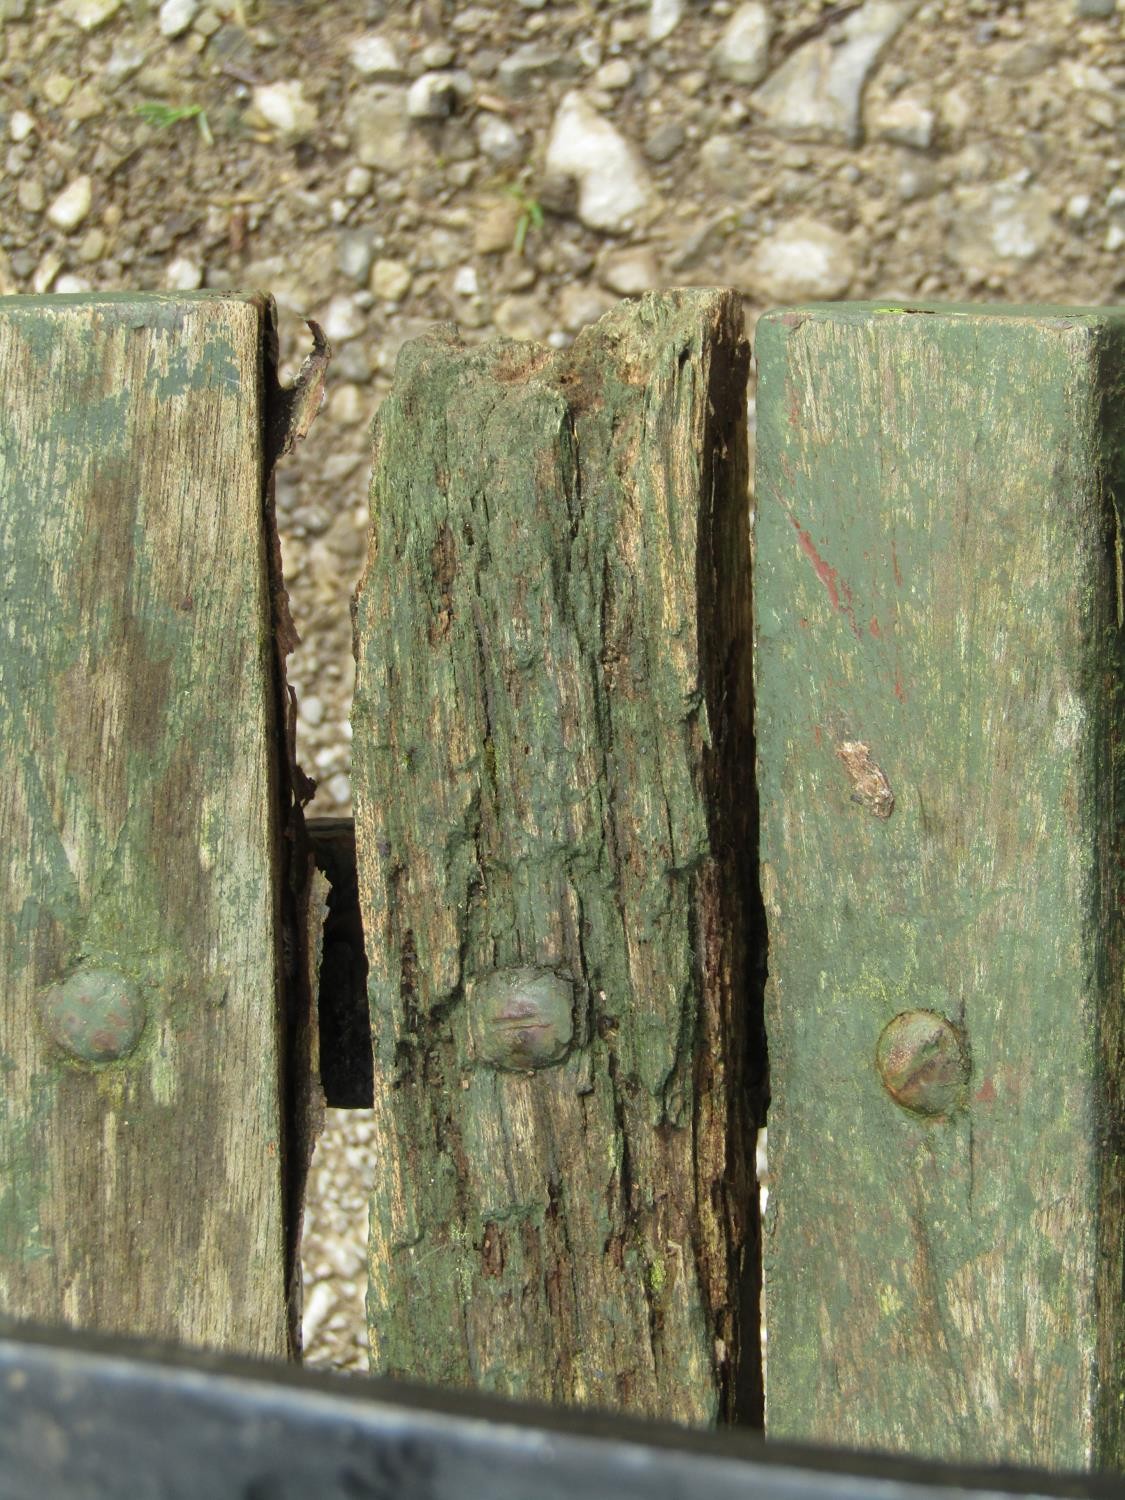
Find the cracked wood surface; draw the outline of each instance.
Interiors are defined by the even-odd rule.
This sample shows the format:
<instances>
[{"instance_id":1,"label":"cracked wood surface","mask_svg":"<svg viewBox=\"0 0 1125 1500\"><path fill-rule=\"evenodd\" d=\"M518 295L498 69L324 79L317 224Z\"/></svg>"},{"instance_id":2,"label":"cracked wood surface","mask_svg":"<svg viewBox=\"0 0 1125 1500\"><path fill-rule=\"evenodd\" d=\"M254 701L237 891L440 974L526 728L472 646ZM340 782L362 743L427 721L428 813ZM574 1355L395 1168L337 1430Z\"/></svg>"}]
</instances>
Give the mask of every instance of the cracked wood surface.
<instances>
[{"instance_id":1,"label":"cracked wood surface","mask_svg":"<svg viewBox=\"0 0 1125 1500\"><path fill-rule=\"evenodd\" d=\"M766 1218L767 1428L772 1435L973 1460L1010 1460L1062 1469L1121 1465L1123 1454L1123 1015L1120 908L1122 551L1115 506L1125 491L1125 317L1111 310L868 307L856 304L769 313L758 325L759 403L755 595L759 794L763 803L762 882L769 924L770 1200ZM911 1059L909 1037L928 1038Z\"/></svg>"},{"instance_id":2,"label":"cracked wood surface","mask_svg":"<svg viewBox=\"0 0 1125 1500\"><path fill-rule=\"evenodd\" d=\"M279 910L274 717L275 682L263 506L265 298L175 295L0 300L0 886L0 1070L0 1308L7 1315L277 1356L287 1352L279 1067ZM83 1029L87 993L62 1021L51 1008L92 971L120 990L120 1010Z\"/></svg>"},{"instance_id":3,"label":"cracked wood surface","mask_svg":"<svg viewBox=\"0 0 1125 1500\"><path fill-rule=\"evenodd\" d=\"M442 330L406 346L376 424L372 548L357 593L353 768L360 888L370 972L376 1136L368 1301L372 1367L381 1373L704 1423L736 1413L752 1419L757 1401L757 1257L753 1087L762 1064L748 1002L754 922L745 413L747 351L734 294L702 292L651 296L610 313L563 354L508 341L468 350Z\"/></svg>"}]
</instances>

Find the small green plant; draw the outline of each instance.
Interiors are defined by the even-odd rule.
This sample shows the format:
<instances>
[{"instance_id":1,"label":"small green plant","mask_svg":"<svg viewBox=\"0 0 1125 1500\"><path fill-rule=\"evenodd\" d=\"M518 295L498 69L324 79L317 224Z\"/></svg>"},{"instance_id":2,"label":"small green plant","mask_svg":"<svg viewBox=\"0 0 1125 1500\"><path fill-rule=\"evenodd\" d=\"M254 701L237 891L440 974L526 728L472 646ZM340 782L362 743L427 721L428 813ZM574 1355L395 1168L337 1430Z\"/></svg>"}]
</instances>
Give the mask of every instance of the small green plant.
<instances>
[{"instance_id":1,"label":"small green plant","mask_svg":"<svg viewBox=\"0 0 1125 1500\"><path fill-rule=\"evenodd\" d=\"M506 193L515 200L520 209L513 238L513 250L516 256L522 256L528 233L532 229L539 230L543 227L544 217L541 205L521 187L513 184L507 187Z\"/></svg>"},{"instance_id":2,"label":"small green plant","mask_svg":"<svg viewBox=\"0 0 1125 1500\"><path fill-rule=\"evenodd\" d=\"M147 123L159 129L165 129L189 119L195 119L202 139L209 148L215 143L209 126L205 109L200 104L190 104L177 106L169 105L159 101L147 101L136 106L135 113Z\"/></svg>"}]
</instances>

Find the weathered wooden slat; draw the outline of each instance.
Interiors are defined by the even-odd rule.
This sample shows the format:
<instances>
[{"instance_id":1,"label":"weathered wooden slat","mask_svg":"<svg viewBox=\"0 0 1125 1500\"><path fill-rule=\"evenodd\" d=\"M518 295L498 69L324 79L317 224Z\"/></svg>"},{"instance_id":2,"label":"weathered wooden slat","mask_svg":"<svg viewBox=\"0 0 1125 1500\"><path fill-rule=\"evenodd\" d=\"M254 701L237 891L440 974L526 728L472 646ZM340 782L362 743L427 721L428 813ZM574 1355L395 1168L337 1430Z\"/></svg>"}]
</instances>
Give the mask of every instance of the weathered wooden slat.
<instances>
[{"instance_id":1,"label":"weathered wooden slat","mask_svg":"<svg viewBox=\"0 0 1125 1500\"><path fill-rule=\"evenodd\" d=\"M468 351L446 332L407 345L376 424L372 551L357 593L353 772L360 893L369 965L376 1133L368 1308L375 1370L564 1403L582 1403L700 1422L754 1410L757 1363L757 1249L752 1168L755 1106L748 991L754 811L749 755L749 614L744 412L747 353L735 296L703 291L651 297L612 312L563 354L507 341Z\"/></svg>"},{"instance_id":2,"label":"weathered wooden slat","mask_svg":"<svg viewBox=\"0 0 1125 1500\"><path fill-rule=\"evenodd\" d=\"M758 325L759 401L755 596L759 788L763 812L762 875L770 933L771 1197L766 1219L767 1429L776 1435L977 1460L1011 1459L1065 1469L1122 1464L1123 1014L1120 910L1122 549L1115 506L1125 489L1125 319L1119 311L892 308L856 305L772 312Z\"/></svg>"},{"instance_id":3,"label":"weathered wooden slat","mask_svg":"<svg viewBox=\"0 0 1125 1500\"><path fill-rule=\"evenodd\" d=\"M0 1309L10 1315L275 1355L287 1350L279 1067L280 906L275 668L262 499L269 308L264 298L201 296L10 299L0 302L0 969Z\"/></svg>"}]
</instances>

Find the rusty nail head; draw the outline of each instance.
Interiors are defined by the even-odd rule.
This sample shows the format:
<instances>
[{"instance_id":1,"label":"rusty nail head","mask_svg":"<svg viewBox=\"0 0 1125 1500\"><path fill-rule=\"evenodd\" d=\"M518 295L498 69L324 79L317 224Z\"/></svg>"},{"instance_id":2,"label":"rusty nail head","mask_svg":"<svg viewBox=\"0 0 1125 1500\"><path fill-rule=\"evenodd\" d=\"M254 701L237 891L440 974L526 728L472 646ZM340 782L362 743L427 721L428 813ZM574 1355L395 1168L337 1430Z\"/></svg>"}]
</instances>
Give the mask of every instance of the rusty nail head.
<instances>
[{"instance_id":1,"label":"rusty nail head","mask_svg":"<svg viewBox=\"0 0 1125 1500\"><path fill-rule=\"evenodd\" d=\"M565 1057L573 1036L574 987L571 980L553 971L534 967L518 967L494 972L468 985L467 1000L472 1054L477 1061L499 1069L528 1071L558 1063Z\"/></svg>"},{"instance_id":2,"label":"rusty nail head","mask_svg":"<svg viewBox=\"0 0 1125 1500\"><path fill-rule=\"evenodd\" d=\"M121 1061L133 1052L144 1028L146 1013L144 1001L133 983L115 970L104 968L83 968L45 990L40 997L40 1013L46 1032L61 1049L77 1060L93 1063Z\"/></svg>"},{"instance_id":3,"label":"rusty nail head","mask_svg":"<svg viewBox=\"0 0 1125 1500\"><path fill-rule=\"evenodd\" d=\"M930 1118L949 1116L960 1102L969 1074L968 1060L960 1031L941 1015L931 1011L914 1010L900 1013L883 1028L876 1047L876 1064L883 1085L894 1100L905 1109Z\"/></svg>"}]
</instances>

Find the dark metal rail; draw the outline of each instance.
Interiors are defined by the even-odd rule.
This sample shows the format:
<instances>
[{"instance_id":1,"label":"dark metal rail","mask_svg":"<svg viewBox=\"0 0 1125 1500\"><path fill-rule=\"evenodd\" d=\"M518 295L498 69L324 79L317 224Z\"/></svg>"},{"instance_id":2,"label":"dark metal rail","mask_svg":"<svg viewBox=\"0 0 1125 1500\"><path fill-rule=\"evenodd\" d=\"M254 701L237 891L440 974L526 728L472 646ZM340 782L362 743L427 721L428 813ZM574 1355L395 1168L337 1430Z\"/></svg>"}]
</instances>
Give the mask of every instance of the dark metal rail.
<instances>
[{"instance_id":1,"label":"dark metal rail","mask_svg":"<svg viewBox=\"0 0 1125 1500\"><path fill-rule=\"evenodd\" d=\"M381 1380L328 1375L62 1331L32 1330L0 1321L0 1500L299 1500L735 1500L944 1500L1024 1496L1125 1497L1125 1483L1108 1476L1059 1476L1012 1469L971 1469L770 1443L745 1432L703 1433L609 1416L548 1410L478 1396L434 1391Z\"/></svg>"}]
</instances>

